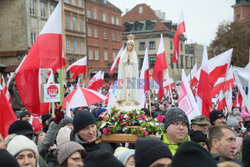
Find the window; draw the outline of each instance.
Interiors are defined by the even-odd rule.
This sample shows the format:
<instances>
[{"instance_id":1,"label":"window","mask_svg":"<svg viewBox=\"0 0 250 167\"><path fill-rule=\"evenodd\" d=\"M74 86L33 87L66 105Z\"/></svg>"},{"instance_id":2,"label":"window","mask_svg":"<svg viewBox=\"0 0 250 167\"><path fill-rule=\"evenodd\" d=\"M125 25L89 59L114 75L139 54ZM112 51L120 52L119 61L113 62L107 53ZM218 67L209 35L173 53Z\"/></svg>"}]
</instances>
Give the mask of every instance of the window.
<instances>
[{"instance_id":1,"label":"window","mask_svg":"<svg viewBox=\"0 0 250 167\"><path fill-rule=\"evenodd\" d=\"M114 24L115 24L115 19L112 15L111 17L111 23Z\"/></svg>"},{"instance_id":2,"label":"window","mask_svg":"<svg viewBox=\"0 0 250 167\"><path fill-rule=\"evenodd\" d=\"M97 48L95 51L95 60L99 60L99 52Z\"/></svg>"},{"instance_id":3,"label":"window","mask_svg":"<svg viewBox=\"0 0 250 167\"><path fill-rule=\"evenodd\" d=\"M35 8L36 10L35 5L35 0L30 0L30 13L31 15L35 15L36 13L36 11Z\"/></svg>"},{"instance_id":4,"label":"window","mask_svg":"<svg viewBox=\"0 0 250 167\"><path fill-rule=\"evenodd\" d=\"M98 31L96 27L94 30L94 37L97 38L98 38Z\"/></svg>"},{"instance_id":5,"label":"window","mask_svg":"<svg viewBox=\"0 0 250 167\"><path fill-rule=\"evenodd\" d=\"M173 43L171 39L170 41L170 48L172 51L173 47Z\"/></svg>"},{"instance_id":6,"label":"window","mask_svg":"<svg viewBox=\"0 0 250 167\"><path fill-rule=\"evenodd\" d=\"M106 49L104 52L104 61L108 61L108 53Z\"/></svg>"},{"instance_id":7,"label":"window","mask_svg":"<svg viewBox=\"0 0 250 167\"><path fill-rule=\"evenodd\" d=\"M154 23L153 25L150 21L150 23L147 23L146 26L146 30L153 30L154 26Z\"/></svg>"},{"instance_id":8,"label":"window","mask_svg":"<svg viewBox=\"0 0 250 167\"><path fill-rule=\"evenodd\" d=\"M115 61L116 56L116 52L114 50L113 52L113 61Z\"/></svg>"},{"instance_id":9,"label":"window","mask_svg":"<svg viewBox=\"0 0 250 167\"><path fill-rule=\"evenodd\" d=\"M140 42L140 50L145 50L146 46L145 47L145 42Z\"/></svg>"},{"instance_id":10,"label":"window","mask_svg":"<svg viewBox=\"0 0 250 167\"><path fill-rule=\"evenodd\" d=\"M155 49L156 48L155 43L155 41L150 41L149 44L149 49Z\"/></svg>"},{"instance_id":11,"label":"window","mask_svg":"<svg viewBox=\"0 0 250 167\"><path fill-rule=\"evenodd\" d=\"M119 22L119 18L117 16L116 20L116 24L119 25L120 23Z\"/></svg>"},{"instance_id":12,"label":"window","mask_svg":"<svg viewBox=\"0 0 250 167\"><path fill-rule=\"evenodd\" d=\"M50 9L50 14L52 14L56 6L55 6L51 4Z\"/></svg>"},{"instance_id":13,"label":"window","mask_svg":"<svg viewBox=\"0 0 250 167\"><path fill-rule=\"evenodd\" d=\"M106 41L107 37L107 32L105 28L104 31L104 35L103 37Z\"/></svg>"},{"instance_id":14,"label":"window","mask_svg":"<svg viewBox=\"0 0 250 167\"><path fill-rule=\"evenodd\" d=\"M78 51L78 41L76 40L74 40L74 53L76 53L77 55Z\"/></svg>"},{"instance_id":15,"label":"window","mask_svg":"<svg viewBox=\"0 0 250 167\"><path fill-rule=\"evenodd\" d=\"M141 31L142 27L142 25L140 24L136 24L135 27L135 31Z\"/></svg>"},{"instance_id":16,"label":"window","mask_svg":"<svg viewBox=\"0 0 250 167\"><path fill-rule=\"evenodd\" d=\"M117 41L120 41L120 35L118 31L117 34Z\"/></svg>"},{"instance_id":17,"label":"window","mask_svg":"<svg viewBox=\"0 0 250 167\"><path fill-rule=\"evenodd\" d=\"M188 69L188 56L185 56L185 69Z\"/></svg>"},{"instance_id":18,"label":"window","mask_svg":"<svg viewBox=\"0 0 250 167\"><path fill-rule=\"evenodd\" d=\"M80 19L80 31L83 32L84 30L84 21L82 17Z\"/></svg>"},{"instance_id":19,"label":"window","mask_svg":"<svg viewBox=\"0 0 250 167\"><path fill-rule=\"evenodd\" d=\"M42 18L46 18L46 4L43 2L41 2L41 16Z\"/></svg>"},{"instance_id":20,"label":"window","mask_svg":"<svg viewBox=\"0 0 250 167\"><path fill-rule=\"evenodd\" d=\"M75 16L73 16L73 30L76 31L77 31L77 17Z\"/></svg>"},{"instance_id":21,"label":"window","mask_svg":"<svg viewBox=\"0 0 250 167\"><path fill-rule=\"evenodd\" d=\"M97 19L97 16L98 14L96 10L94 10L93 14L93 18L96 19Z\"/></svg>"},{"instance_id":22,"label":"window","mask_svg":"<svg viewBox=\"0 0 250 167\"><path fill-rule=\"evenodd\" d=\"M180 51L183 51L183 46L181 42L180 45Z\"/></svg>"},{"instance_id":23,"label":"window","mask_svg":"<svg viewBox=\"0 0 250 167\"><path fill-rule=\"evenodd\" d=\"M103 22L106 22L106 15L107 14L103 13Z\"/></svg>"},{"instance_id":24,"label":"window","mask_svg":"<svg viewBox=\"0 0 250 167\"><path fill-rule=\"evenodd\" d=\"M37 33L33 32L31 34L31 44L33 45L36 39L36 34Z\"/></svg>"},{"instance_id":25,"label":"window","mask_svg":"<svg viewBox=\"0 0 250 167\"><path fill-rule=\"evenodd\" d=\"M115 32L112 32L112 41L115 41Z\"/></svg>"},{"instance_id":26,"label":"window","mask_svg":"<svg viewBox=\"0 0 250 167\"><path fill-rule=\"evenodd\" d=\"M66 28L66 29L70 29L70 17L67 13L65 16Z\"/></svg>"},{"instance_id":27,"label":"window","mask_svg":"<svg viewBox=\"0 0 250 167\"><path fill-rule=\"evenodd\" d=\"M76 0L72 0L72 5L76 5Z\"/></svg>"},{"instance_id":28,"label":"window","mask_svg":"<svg viewBox=\"0 0 250 167\"><path fill-rule=\"evenodd\" d=\"M92 36L92 32L91 27L88 27L88 36L91 37Z\"/></svg>"},{"instance_id":29,"label":"window","mask_svg":"<svg viewBox=\"0 0 250 167\"><path fill-rule=\"evenodd\" d=\"M86 42L82 41L80 43L80 54L85 54L85 43Z\"/></svg>"},{"instance_id":30,"label":"window","mask_svg":"<svg viewBox=\"0 0 250 167\"><path fill-rule=\"evenodd\" d=\"M82 0L77 1L79 2L79 7L83 7L83 5Z\"/></svg>"},{"instance_id":31,"label":"window","mask_svg":"<svg viewBox=\"0 0 250 167\"><path fill-rule=\"evenodd\" d=\"M71 53L71 41L72 40L68 39L66 41L66 47L67 53Z\"/></svg>"},{"instance_id":32,"label":"window","mask_svg":"<svg viewBox=\"0 0 250 167\"><path fill-rule=\"evenodd\" d=\"M139 14L143 13L143 7L141 5L139 8Z\"/></svg>"},{"instance_id":33,"label":"window","mask_svg":"<svg viewBox=\"0 0 250 167\"><path fill-rule=\"evenodd\" d=\"M87 17L90 18L91 18L91 10L89 8L87 11Z\"/></svg>"},{"instance_id":34,"label":"window","mask_svg":"<svg viewBox=\"0 0 250 167\"><path fill-rule=\"evenodd\" d=\"M172 70L174 67L174 65L172 60L173 56L173 54L170 54L170 59L171 63L170 63Z\"/></svg>"},{"instance_id":35,"label":"window","mask_svg":"<svg viewBox=\"0 0 250 167\"><path fill-rule=\"evenodd\" d=\"M181 55L181 66L180 64L182 70L184 68L183 65L183 55Z\"/></svg>"},{"instance_id":36,"label":"window","mask_svg":"<svg viewBox=\"0 0 250 167\"><path fill-rule=\"evenodd\" d=\"M92 60L93 59L92 50L93 49L89 49L89 60Z\"/></svg>"}]
</instances>

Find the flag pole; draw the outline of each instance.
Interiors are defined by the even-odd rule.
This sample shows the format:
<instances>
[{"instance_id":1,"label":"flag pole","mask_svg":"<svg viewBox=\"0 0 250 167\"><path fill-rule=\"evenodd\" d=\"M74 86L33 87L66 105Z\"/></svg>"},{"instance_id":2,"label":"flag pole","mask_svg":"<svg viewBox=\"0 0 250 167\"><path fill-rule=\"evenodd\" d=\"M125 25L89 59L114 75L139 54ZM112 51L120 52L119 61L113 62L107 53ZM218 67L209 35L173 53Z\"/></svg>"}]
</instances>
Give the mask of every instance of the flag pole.
<instances>
[{"instance_id":1,"label":"flag pole","mask_svg":"<svg viewBox=\"0 0 250 167\"><path fill-rule=\"evenodd\" d=\"M147 92L149 101L149 105L150 117L152 117L151 103L151 91L149 89Z\"/></svg>"},{"instance_id":2,"label":"flag pole","mask_svg":"<svg viewBox=\"0 0 250 167\"><path fill-rule=\"evenodd\" d=\"M172 90L170 84L168 83L169 84L169 88L171 97L171 103L173 106L173 101ZM167 76L169 79L168 67L167 69Z\"/></svg>"},{"instance_id":3,"label":"flag pole","mask_svg":"<svg viewBox=\"0 0 250 167\"><path fill-rule=\"evenodd\" d=\"M63 93L62 88L62 67L60 70L60 106L62 106Z\"/></svg>"}]
</instances>

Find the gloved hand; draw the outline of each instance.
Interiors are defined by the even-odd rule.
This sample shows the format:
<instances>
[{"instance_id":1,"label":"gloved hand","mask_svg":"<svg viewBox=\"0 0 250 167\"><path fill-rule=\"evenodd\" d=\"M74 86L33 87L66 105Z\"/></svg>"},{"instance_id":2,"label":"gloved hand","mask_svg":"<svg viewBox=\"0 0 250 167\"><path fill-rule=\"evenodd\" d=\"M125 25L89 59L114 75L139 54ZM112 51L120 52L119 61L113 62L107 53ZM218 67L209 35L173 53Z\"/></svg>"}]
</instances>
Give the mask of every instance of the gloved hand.
<instances>
[{"instance_id":1,"label":"gloved hand","mask_svg":"<svg viewBox=\"0 0 250 167\"><path fill-rule=\"evenodd\" d=\"M54 121L54 123L59 124L59 123L64 117L64 112L61 110L62 106L60 106L57 110L56 115Z\"/></svg>"}]
</instances>

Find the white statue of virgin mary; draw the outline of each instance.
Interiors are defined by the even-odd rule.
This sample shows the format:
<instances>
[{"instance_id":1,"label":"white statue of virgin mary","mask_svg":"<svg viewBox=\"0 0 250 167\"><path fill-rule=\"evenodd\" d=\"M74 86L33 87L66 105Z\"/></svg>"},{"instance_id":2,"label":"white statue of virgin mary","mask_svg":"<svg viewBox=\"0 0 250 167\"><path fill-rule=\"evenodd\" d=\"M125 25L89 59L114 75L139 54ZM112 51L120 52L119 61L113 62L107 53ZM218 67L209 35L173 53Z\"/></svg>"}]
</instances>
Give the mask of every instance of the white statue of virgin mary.
<instances>
[{"instance_id":1,"label":"white statue of virgin mary","mask_svg":"<svg viewBox=\"0 0 250 167\"><path fill-rule=\"evenodd\" d=\"M136 106L140 104L139 90L137 86L139 77L138 66L138 62L137 55L134 48L134 37L131 33L128 37L127 45L123 52L122 53L119 64L118 71L118 77L117 98L117 103L121 106Z\"/></svg>"}]
</instances>

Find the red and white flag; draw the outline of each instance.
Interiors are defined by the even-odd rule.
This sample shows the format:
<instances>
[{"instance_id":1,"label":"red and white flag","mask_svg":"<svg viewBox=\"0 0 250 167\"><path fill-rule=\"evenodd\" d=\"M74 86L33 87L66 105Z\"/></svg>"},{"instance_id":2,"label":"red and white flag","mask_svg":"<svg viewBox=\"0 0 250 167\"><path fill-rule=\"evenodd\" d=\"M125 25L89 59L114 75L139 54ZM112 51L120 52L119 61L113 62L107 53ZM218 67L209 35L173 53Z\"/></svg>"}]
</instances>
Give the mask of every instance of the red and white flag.
<instances>
[{"instance_id":1,"label":"red and white flag","mask_svg":"<svg viewBox=\"0 0 250 167\"><path fill-rule=\"evenodd\" d=\"M1 76L1 86L4 90L6 84L5 81L3 74Z\"/></svg>"},{"instance_id":2,"label":"red and white flag","mask_svg":"<svg viewBox=\"0 0 250 167\"><path fill-rule=\"evenodd\" d=\"M64 51L62 51L62 66L65 66L66 64L64 55Z\"/></svg>"},{"instance_id":3,"label":"red and white flag","mask_svg":"<svg viewBox=\"0 0 250 167\"><path fill-rule=\"evenodd\" d=\"M172 60L175 63L177 63L179 58L179 39L180 35L184 33L185 32L185 28L184 15L182 11L180 17L181 18L179 18L177 30L176 30L174 38L174 50Z\"/></svg>"},{"instance_id":4,"label":"red and white flag","mask_svg":"<svg viewBox=\"0 0 250 167\"><path fill-rule=\"evenodd\" d=\"M27 56L22 63L16 75L16 85L22 101L28 111L34 116L41 116L41 108L39 86L39 68L51 68L55 71L62 66L62 9L62 5L61 0L59 0L58 4L34 43Z\"/></svg>"},{"instance_id":5,"label":"red and white flag","mask_svg":"<svg viewBox=\"0 0 250 167\"><path fill-rule=\"evenodd\" d=\"M204 46L203 55L201 69L200 74L200 78L198 86L197 97L197 102L198 108L202 115L207 116L205 117L209 118L209 114L211 110L212 104L210 91L209 76L208 58L207 53L207 49L205 44Z\"/></svg>"},{"instance_id":6,"label":"red and white flag","mask_svg":"<svg viewBox=\"0 0 250 167\"><path fill-rule=\"evenodd\" d=\"M182 73L181 88L179 94L178 103L179 101L179 107L187 114L189 121L195 117L202 114L198 111L198 107L191 90L189 85L185 74L184 69L182 69Z\"/></svg>"},{"instance_id":7,"label":"red and white flag","mask_svg":"<svg viewBox=\"0 0 250 167\"><path fill-rule=\"evenodd\" d=\"M140 75L140 82L141 80L140 84L142 83L142 86L140 85L140 96L141 94L140 102L140 106L141 108L145 108L145 104L146 98L145 94L149 89L150 91L149 78L149 71L148 54L148 50L146 47L145 52L145 54L142 67Z\"/></svg>"},{"instance_id":8,"label":"red and white flag","mask_svg":"<svg viewBox=\"0 0 250 167\"><path fill-rule=\"evenodd\" d=\"M80 59L74 63L70 65L67 69L67 71L71 71L69 72L73 73L73 75L70 79L70 80L75 78L80 74L82 73L83 74L86 72L87 68L87 57L85 56L84 58Z\"/></svg>"},{"instance_id":9,"label":"red and white flag","mask_svg":"<svg viewBox=\"0 0 250 167\"><path fill-rule=\"evenodd\" d=\"M7 135L8 137L8 131L9 127L13 122L17 120L17 119L12 108L11 107L11 106L7 98L6 97L5 93L4 93L2 88L0 84L0 110L1 108L0 117L0 132L2 135L4 139Z\"/></svg>"},{"instance_id":10,"label":"red and white flag","mask_svg":"<svg viewBox=\"0 0 250 167\"><path fill-rule=\"evenodd\" d=\"M171 87L171 92L174 88L175 90L175 84L172 78L168 79L167 75L165 73L164 77L163 84L164 89L169 90L170 90Z\"/></svg>"},{"instance_id":11,"label":"red and white flag","mask_svg":"<svg viewBox=\"0 0 250 167\"><path fill-rule=\"evenodd\" d=\"M158 96L159 96L159 100L161 101L164 93L163 84L163 72L168 68L166 58L163 39L162 33L161 35L160 43L159 45L157 55L155 61L154 67L152 75L153 78L157 83L159 87Z\"/></svg>"},{"instance_id":12,"label":"red and white flag","mask_svg":"<svg viewBox=\"0 0 250 167\"><path fill-rule=\"evenodd\" d=\"M51 68L50 71L48 75L49 75L48 79L47 84L54 84L54 77L53 70Z\"/></svg>"},{"instance_id":13,"label":"red and white flag","mask_svg":"<svg viewBox=\"0 0 250 167\"><path fill-rule=\"evenodd\" d=\"M6 92L6 96L9 102L11 102L11 95L9 91L8 90L10 82L12 78L13 72L12 75L7 74L7 85L6 88L7 86L6 91L5 94Z\"/></svg>"},{"instance_id":14,"label":"red and white flag","mask_svg":"<svg viewBox=\"0 0 250 167\"><path fill-rule=\"evenodd\" d=\"M216 81L214 85L211 89L211 97L213 97L217 94L219 94L221 90L224 92L225 92L225 91L230 89L230 84L233 89L235 86L234 82L235 80L234 81L233 71L233 67L230 67L228 70L227 74L226 75L226 79L225 77L221 77Z\"/></svg>"},{"instance_id":15,"label":"red and white flag","mask_svg":"<svg viewBox=\"0 0 250 167\"><path fill-rule=\"evenodd\" d=\"M87 85L88 85L87 88L90 89L97 91L98 89L103 87L104 85L104 72L102 71L100 71L94 75L89 81Z\"/></svg>"},{"instance_id":16,"label":"red and white flag","mask_svg":"<svg viewBox=\"0 0 250 167\"><path fill-rule=\"evenodd\" d=\"M29 122L32 126L33 128L33 132L36 133L43 130L42 129L42 128L38 117L33 117L32 114Z\"/></svg>"},{"instance_id":17,"label":"red and white flag","mask_svg":"<svg viewBox=\"0 0 250 167\"><path fill-rule=\"evenodd\" d=\"M229 69L232 55L233 51L233 49L230 49L226 51L210 59L209 58L208 65L209 76L210 84L213 86L216 81L221 77L225 77L226 75L227 70ZM199 80L201 68L196 72L195 76L199 82Z\"/></svg>"},{"instance_id":18,"label":"red and white flag","mask_svg":"<svg viewBox=\"0 0 250 167\"><path fill-rule=\"evenodd\" d=\"M219 95L218 98L218 105L217 110L221 111L222 110L223 110L226 105L226 101L222 90L221 90Z\"/></svg>"},{"instance_id":19,"label":"red and white flag","mask_svg":"<svg viewBox=\"0 0 250 167\"><path fill-rule=\"evenodd\" d=\"M229 114L230 113L232 113L232 88L230 83L229 87L230 87L228 92L228 96L226 98L226 104L228 107Z\"/></svg>"},{"instance_id":20,"label":"red and white flag","mask_svg":"<svg viewBox=\"0 0 250 167\"><path fill-rule=\"evenodd\" d=\"M243 99L241 94L239 90L238 93L238 94L233 104L233 107L238 108L242 108Z\"/></svg>"},{"instance_id":21,"label":"red and white flag","mask_svg":"<svg viewBox=\"0 0 250 167\"><path fill-rule=\"evenodd\" d=\"M113 64L112 65L110 70L108 74L111 75L114 73L115 67L115 66L119 64L120 58L123 51L123 46L119 51L117 55Z\"/></svg>"}]
</instances>

